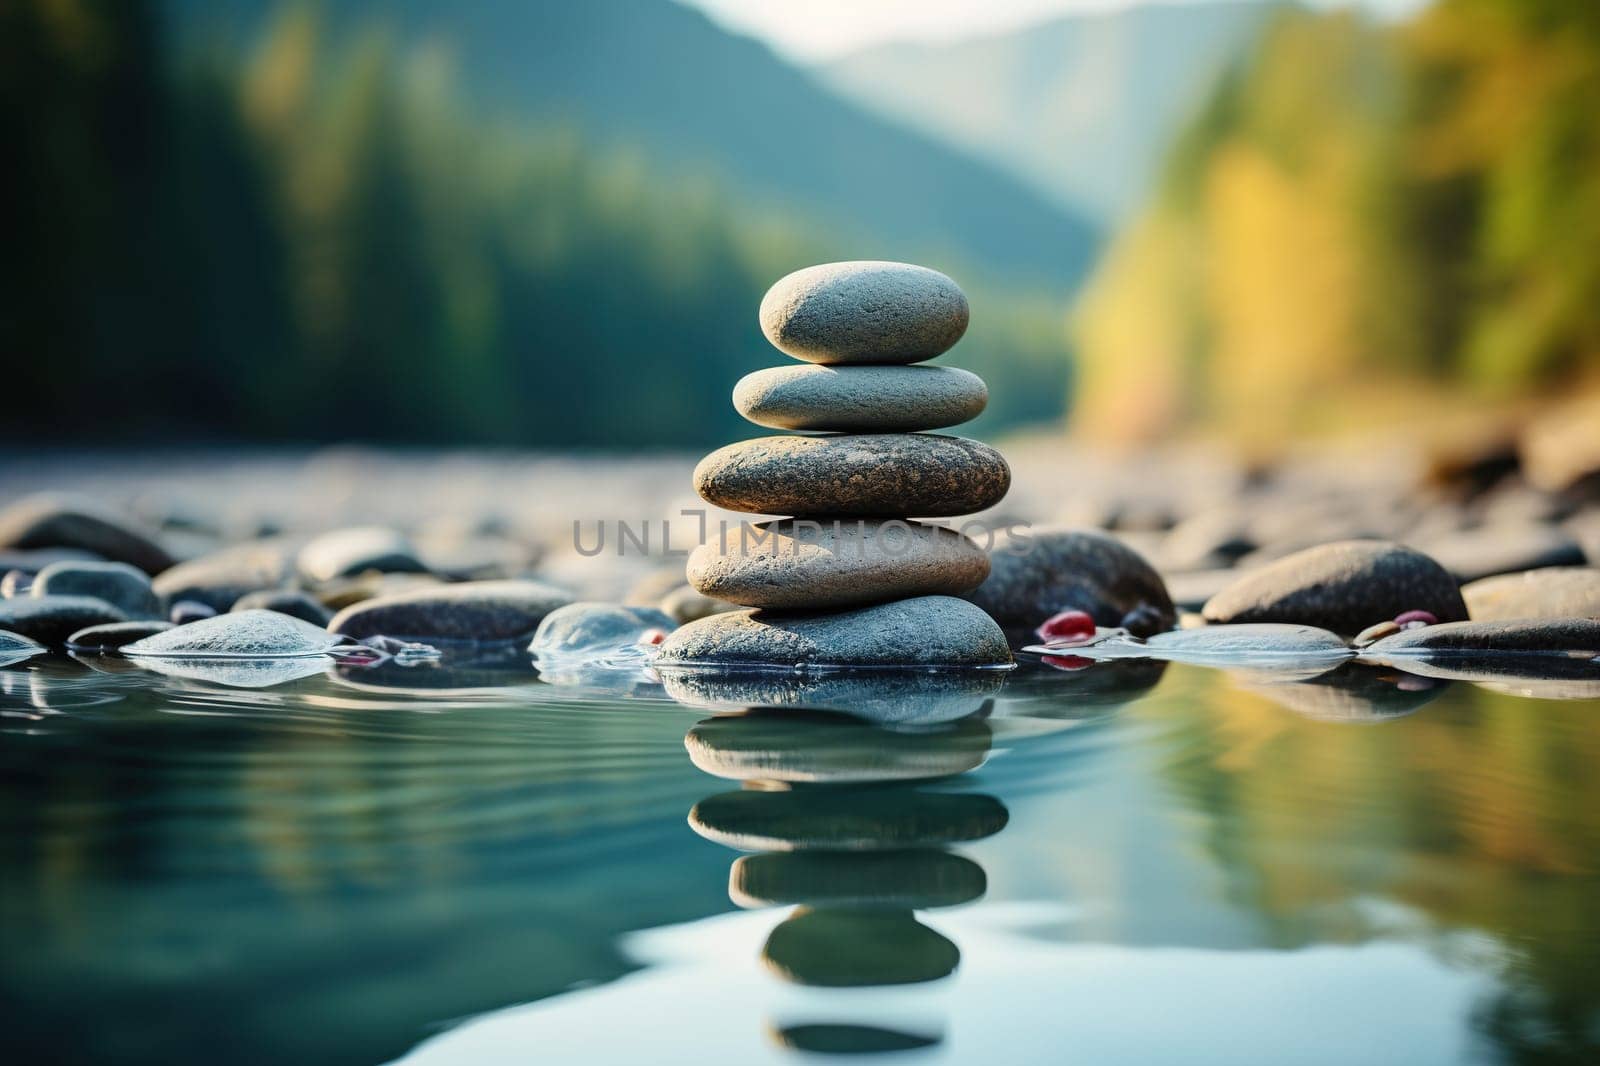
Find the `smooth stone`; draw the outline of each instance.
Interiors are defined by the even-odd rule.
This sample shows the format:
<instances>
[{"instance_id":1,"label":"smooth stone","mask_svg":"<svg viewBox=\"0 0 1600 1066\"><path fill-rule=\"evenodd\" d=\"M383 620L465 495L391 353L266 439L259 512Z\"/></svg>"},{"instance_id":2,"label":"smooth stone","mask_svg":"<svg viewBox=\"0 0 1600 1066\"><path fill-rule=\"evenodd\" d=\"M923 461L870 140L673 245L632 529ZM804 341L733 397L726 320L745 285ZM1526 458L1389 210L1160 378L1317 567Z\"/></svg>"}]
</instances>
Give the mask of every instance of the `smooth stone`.
<instances>
[{"instance_id":1,"label":"smooth stone","mask_svg":"<svg viewBox=\"0 0 1600 1066\"><path fill-rule=\"evenodd\" d=\"M1229 568L1239 559L1260 546L1250 533L1248 523L1235 506L1224 506L1195 513L1181 520L1161 538L1159 551L1156 556L1163 572L1190 572Z\"/></svg>"},{"instance_id":2,"label":"smooth stone","mask_svg":"<svg viewBox=\"0 0 1600 1066\"><path fill-rule=\"evenodd\" d=\"M1309 720L1347 724L1381 722L1410 714L1436 699L1449 687L1449 683L1360 662L1347 662L1333 670L1308 679L1285 682L1248 684L1244 687Z\"/></svg>"},{"instance_id":3,"label":"smooth stone","mask_svg":"<svg viewBox=\"0 0 1600 1066\"><path fill-rule=\"evenodd\" d=\"M530 637L549 613L572 602L570 595L559 589L534 581L492 581L433 586L358 602L340 611L329 624L328 631L359 639L378 635L429 641L506 641Z\"/></svg>"},{"instance_id":4,"label":"smooth stone","mask_svg":"<svg viewBox=\"0 0 1600 1066\"><path fill-rule=\"evenodd\" d=\"M1211 626L1160 633L1148 638L1147 647L1171 661L1220 665L1248 665L1253 662L1271 659L1286 659L1296 661L1341 660L1351 657L1352 651L1343 639L1335 633L1312 626L1275 623L1255 623Z\"/></svg>"},{"instance_id":5,"label":"smooth stone","mask_svg":"<svg viewBox=\"0 0 1600 1066\"><path fill-rule=\"evenodd\" d=\"M981 377L957 368L914 366L789 366L759 370L743 377L734 388L733 402L740 415L756 424L785 431L908 432L953 426L977 417L987 405L988 391Z\"/></svg>"},{"instance_id":6,"label":"smooth stone","mask_svg":"<svg viewBox=\"0 0 1600 1066\"><path fill-rule=\"evenodd\" d=\"M957 905L980 898L988 889L984 869L972 860L942 850L920 848L895 851L859 853L800 852L747 855L736 860L729 873L729 897L739 907L752 908L785 905L894 907L920 909Z\"/></svg>"},{"instance_id":7,"label":"smooth stone","mask_svg":"<svg viewBox=\"0 0 1600 1066\"><path fill-rule=\"evenodd\" d=\"M1175 606L1181 610L1199 612L1205 603L1240 578L1243 571L1230 568L1214 569L1169 573L1164 576L1165 586Z\"/></svg>"},{"instance_id":8,"label":"smooth stone","mask_svg":"<svg viewBox=\"0 0 1600 1066\"><path fill-rule=\"evenodd\" d=\"M17 550L0 551L0 573L18 571L30 577L52 564L57 562L104 561L103 557L94 552L65 548Z\"/></svg>"},{"instance_id":9,"label":"smooth stone","mask_svg":"<svg viewBox=\"0 0 1600 1066\"><path fill-rule=\"evenodd\" d=\"M266 659L323 655L341 643L338 639L321 627L291 616L267 610L252 610L218 615L175 627L125 646L122 652L129 657L209 659L249 658Z\"/></svg>"},{"instance_id":10,"label":"smooth stone","mask_svg":"<svg viewBox=\"0 0 1600 1066\"><path fill-rule=\"evenodd\" d=\"M965 438L928 434L872 434L819 437L785 436L758 438L726 446L705 457L694 470L695 489L706 502L735 511L812 517L911 516L961 515L981 510L1000 502L1010 487L1011 473L1002 455L987 445Z\"/></svg>"},{"instance_id":11,"label":"smooth stone","mask_svg":"<svg viewBox=\"0 0 1600 1066\"><path fill-rule=\"evenodd\" d=\"M0 601L0 629L14 633L51 647L61 647L73 633L90 626L129 620L125 613L105 601L85 596L55 596L41 597L23 596Z\"/></svg>"},{"instance_id":12,"label":"smooth stone","mask_svg":"<svg viewBox=\"0 0 1600 1066\"><path fill-rule=\"evenodd\" d=\"M796 359L819 364L910 364L932 358L950 349L965 334L969 319L968 300L953 280L938 271L910 264L884 261L848 261L810 266L784 276L769 289L760 304L759 319L764 334L775 347Z\"/></svg>"},{"instance_id":13,"label":"smooth stone","mask_svg":"<svg viewBox=\"0 0 1600 1066\"><path fill-rule=\"evenodd\" d=\"M1465 584L1497 575L1546 567L1565 567L1584 566L1586 559L1583 549L1576 539L1557 526L1523 524L1515 526L1489 526L1428 540L1423 546L1427 553L1454 575L1458 583Z\"/></svg>"},{"instance_id":14,"label":"smooth stone","mask_svg":"<svg viewBox=\"0 0 1600 1066\"><path fill-rule=\"evenodd\" d=\"M886 604L834 612L781 612L758 609L723 613L680 627L663 642L660 665L833 666L893 667L905 665L963 667L1010 665L1012 658L1003 632L987 615L963 600L940 596L924 596Z\"/></svg>"},{"instance_id":15,"label":"smooth stone","mask_svg":"<svg viewBox=\"0 0 1600 1066\"><path fill-rule=\"evenodd\" d=\"M1070 609L1086 611L1101 627L1125 627L1140 636L1172 628L1177 613L1159 574L1143 557L1113 537L1093 531L1051 528L1002 531L990 551L991 575L967 597L1009 631L1032 639L1032 630L1057 612Z\"/></svg>"},{"instance_id":16,"label":"smooth stone","mask_svg":"<svg viewBox=\"0 0 1600 1066\"><path fill-rule=\"evenodd\" d=\"M924 725L949 722L986 712L1007 684L1007 671L961 669L804 671L739 668L730 670L667 667L657 662L657 672L667 696L681 703L716 710L743 710L755 708L834 712L884 726Z\"/></svg>"},{"instance_id":17,"label":"smooth stone","mask_svg":"<svg viewBox=\"0 0 1600 1066\"><path fill-rule=\"evenodd\" d=\"M989 555L970 539L950 529L902 521L838 520L827 522L788 519L749 526L743 522L693 550L685 570L691 586L708 597L751 607L786 609L813 609L859 605L923 595L959 595L975 589L990 572Z\"/></svg>"},{"instance_id":18,"label":"smooth stone","mask_svg":"<svg viewBox=\"0 0 1600 1066\"><path fill-rule=\"evenodd\" d=\"M1584 567L1554 567L1485 578L1466 585L1461 589L1470 617L1475 621L1499 621L1517 619L1580 617L1600 617L1600 568Z\"/></svg>"},{"instance_id":19,"label":"smooth stone","mask_svg":"<svg viewBox=\"0 0 1600 1066\"><path fill-rule=\"evenodd\" d=\"M297 569L306 580L317 583L328 582L372 571L383 573L423 573L427 570L408 539L396 530L378 526L366 526L335 530L313 538L300 551L297 558Z\"/></svg>"},{"instance_id":20,"label":"smooth stone","mask_svg":"<svg viewBox=\"0 0 1600 1066\"><path fill-rule=\"evenodd\" d=\"M184 600L172 604L168 613L168 618L171 623L180 626L190 624L194 622L215 617L219 612L207 604L197 601Z\"/></svg>"},{"instance_id":21,"label":"smooth stone","mask_svg":"<svg viewBox=\"0 0 1600 1066\"><path fill-rule=\"evenodd\" d=\"M161 603L152 586L151 579L142 571L126 563L112 562L57 562L37 573L29 592L34 597L53 595L88 596L102 600L120 609L131 619L159 618L162 614Z\"/></svg>"},{"instance_id":22,"label":"smooth stone","mask_svg":"<svg viewBox=\"0 0 1600 1066\"><path fill-rule=\"evenodd\" d=\"M1202 613L1213 624L1276 622L1316 626L1352 636L1373 624L1411 610L1427 610L1442 622L1460 621L1468 617L1455 578L1437 562L1418 551L1391 542L1360 540L1331 543L1297 552L1248 573L1207 602Z\"/></svg>"},{"instance_id":23,"label":"smooth stone","mask_svg":"<svg viewBox=\"0 0 1600 1066\"><path fill-rule=\"evenodd\" d=\"M118 650L129 644L174 628L171 622L156 620L137 620L131 621L90 626L71 633L66 642L66 648L76 652L105 652Z\"/></svg>"},{"instance_id":24,"label":"smooth stone","mask_svg":"<svg viewBox=\"0 0 1600 1066\"><path fill-rule=\"evenodd\" d=\"M644 574L627 587L621 601L626 606L660 607L665 610L663 599L685 585L682 562L675 563L653 569Z\"/></svg>"},{"instance_id":25,"label":"smooth stone","mask_svg":"<svg viewBox=\"0 0 1600 1066\"><path fill-rule=\"evenodd\" d=\"M835 851L870 851L946 845L979 840L999 832L1009 821L1009 812L999 800L985 794L928 792L898 788L841 788L792 791L743 790L716 794L698 802L689 813L689 823L698 834L714 842L745 851L783 852L816 849Z\"/></svg>"},{"instance_id":26,"label":"smooth stone","mask_svg":"<svg viewBox=\"0 0 1600 1066\"><path fill-rule=\"evenodd\" d=\"M554 608L539 624L527 650L542 660L570 657L601 658L621 652L641 649L641 636L654 629L668 634L678 626L673 619L658 609L598 602L577 602Z\"/></svg>"},{"instance_id":27,"label":"smooth stone","mask_svg":"<svg viewBox=\"0 0 1600 1066\"><path fill-rule=\"evenodd\" d=\"M172 567L174 559L158 542L154 533L92 501L64 495L45 494L27 497L0 511L0 549L74 549L91 553L108 560L128 563L152 576Z\"/></svg>"},{"instance_id":28,"label":"smooth stone","mask_svg":"<svg viewBox=\"0 0 1600 1066\"><path fill-rule=\"evenodd\" d=\"M920 780L957 775L981 766L991 749L991 729L981 720L968 720L937 730L895 731L878 728L854 718L828 712L754 711L702 721L689 730L683 741L693 763L707 774L735 780L795 783L861 783Z\"/></svg>"},{"instance_id":29,"label":"smooth stone","mask_svg":"<svg viewBox=\"0 0 1600 1066\"><path fill-rule=\"evenodd\" d=\"M269 610L288 615L324 627L331 621L334 613L324 605L303 592L283 589L262 589L241 596L230 608L231 612L250 610Z\"/></svg>"},{"instance_id":30,"label":"smooth stone","mask_svg":"<svg viewBox=\"0 0 1600 1066\"><path fill-rule=\"evenodd\" d=\"M0 666L10 665L27 659L36 655L45 653L48 649L36 641L24 635L6 630L0 630Z\"/></svg>"},{"instance_id":31,"label":"smooth stone","mask_svg":"<svg viewBox=\"0 0 1600 1066\"><path fill-rule=\"evenodd\" d=\"M315 596L323 605L336 612L365 601L440 588L448 584L434 575L421 573L387 573L369 571L356 576L337 580L318 586Z\"/></svg>"},{"instance_id":32,"label":"smooth stone","mask_svg":"<svg viewBox=\"0 0 1600 1066\"><path fill-rule=\"evenodd\" d=\"M1480 653L1549 654L1600 657L1600 618L1561 618L1498 621L1457 621L1407 630L1379 641L1362 651L1363 658L1381 661L1392 658L1468 655Z\"/></svg>"},{"instance_id":33,"label":"smooth stone","mask_svg":"<svg viewBox=\"0 0 1600 1066\"><path fill-rule=\"evenodd\" d=\"M259 590L280 587L292 580L296 543L286 538L267 538L238 544L180 564L158 575L153 582L154 590L169 603L189 600L203 603L220 613L228 611L242 596Z\"/></svg>"},{"instance_id":34,"label":"smooth stone","mask_svg":"<svg viewBox=\"0 0 1600 1066\"><path fill-rule=\"evenodd\" d=\"M801 909L771 930L761 954L768 966L785 979L810 987L867 988L928 982L948 976L959 965L960 951L952 941L917 921L912 911L874 908L850 909Z\"/></svg>"},{"instance_id":35,"label":"smooth stone","mask_svg":"<svg viewBox=\"0 0 1600 1066\"><path fill-rule=\"evenodd\" d=\"M738 609L738 605L706 596L687 584L680 584L660 600L659 609L679 624L695 621L716 614Z\"/></svg>"},{"instance_id":36,"label":"smooth stone","mask_svg":"<svg viewBox=\"0 0 1600 1066\"><path fill-rule=\"evenodd\" d=\"M454 536L442 534L418 535L414 541L417 557L429 572L443 576L453 581L513 579L527 573L541 553L510 538L495 536Z\"/></svg>"}]
</instances>

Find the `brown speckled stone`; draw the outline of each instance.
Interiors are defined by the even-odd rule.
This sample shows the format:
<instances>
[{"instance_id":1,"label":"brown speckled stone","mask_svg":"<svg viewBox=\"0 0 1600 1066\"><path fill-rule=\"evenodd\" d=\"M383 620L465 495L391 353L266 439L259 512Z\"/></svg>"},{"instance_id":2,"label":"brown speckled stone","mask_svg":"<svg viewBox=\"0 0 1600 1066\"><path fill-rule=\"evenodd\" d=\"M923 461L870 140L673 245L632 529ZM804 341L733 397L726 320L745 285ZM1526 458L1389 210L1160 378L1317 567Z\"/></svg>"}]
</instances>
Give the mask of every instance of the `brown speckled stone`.
<instances>
[{"instance_id":1,"label":"brown speckled stone","mask_svg":"<svg viewBox=\"0 0 1600 1066\"><path fill-rule=\"evenodd\" d=\"M1462 621L1468 614L1453 575L1428 556L1395 543L1369 540L1336 542L1294 553L1250 573L1209 600L1202 613L1211 623L1282 622L1318 626L1343 634L1356 634L1371 625L1410 610L1427 610L1442 622Z\"/></svg>"},{"instance_id":2,"label":"brown speckled stone","mask_svg":"<svg viewBox=\"0 0 1600 1066\"><path fill-rule=\"evenodd\" d=\"M941 596L924 596L859 609L830 612L782 612L766 610L744 610L715 615L680 627L662 645L659 665L795 666L799 665L979 667L1011 664L1012 658L1004 635L989 617L963 600Z\"/></svg>"},{"instance_id":3,"label":"brown speckled stone","mask_svg":"<svg viewBox=\"0 0 1600 1066\"><path fill-rule=\"evenodd\" d=\"M776 515L833 516L939 516L967 514L993 505L1003 498L1010 485L1010 470L1001 454L986 445L966 438L927 434L886 434L821 437L777 436L740 442L712 452L695 468L695 488L707 502L732 510Z\"/></svg>"},{"instance_id":4,"label":"brown speckled stone","mask_svg":"<svg viewBox=\"0 0 1600 1066\"><path fill-rule=\"evenodd\" d=\"M857 261L816 265L791 273L774 284L762 301L759 316L764 335L780 350L797 359L822 364L870 363L903 365L935 357L953 346L964 335L969 319L968 302L956 283L940 272L911 264L877 261Z\"/></svg>"},{"instance_id":5,"label":"brown speckled stone","mask_svg":"<svg viewBox=\"0 0 1600 1066\"><path fill-rule=\"evenodd\" d=\"M758 371L741 378L733 393L734 407L749 421L776 429L854 432L900 432L942 428L968 421L982 412L987 402L987 389L981 377L957 368L917 366L784 366Z\"/></svg>"},{"instance_id":6,"label":"brown speckled stone","mask_svg":"<svg viewBox=\"0 0 1600 1066\"><path fill-rule=\"evenodd\" d=\"M989 557L977 544L951 529L905 522L843 519L820 522L790 519L751 526L737 525L693 551L686 566L689 582L704 595L752 607L777 608L816 608L855 605L911 596L937 594L959 595L975 588L989 574Z\"/></svg>"},{"instance_id":7,"label":"brown speckled stone","mask_svg":"<svg viewBox=\"0 0 1600 1066\"><path fill-rule=\"evenodd\" d=\"M1031 635L1032 629L1059 611L1074 609L1089 612L1098 626L1111 627L1125 625L1141 636L1172 628L1177 614L1159 574L1138 554L1114 538L1094 531L1038 527L998 535L990 552L991 572L987 580L967 597L1013 633Z\"/></svg>"}]
</instances>

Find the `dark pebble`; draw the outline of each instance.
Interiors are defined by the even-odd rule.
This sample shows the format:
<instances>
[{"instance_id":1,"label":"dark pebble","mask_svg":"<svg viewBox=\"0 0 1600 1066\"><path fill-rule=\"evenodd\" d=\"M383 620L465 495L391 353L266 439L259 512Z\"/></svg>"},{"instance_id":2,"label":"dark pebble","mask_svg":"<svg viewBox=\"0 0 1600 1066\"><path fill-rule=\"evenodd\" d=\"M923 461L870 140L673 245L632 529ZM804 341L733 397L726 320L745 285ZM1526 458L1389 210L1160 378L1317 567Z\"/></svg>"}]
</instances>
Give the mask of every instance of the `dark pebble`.
<instances>
[{"instance_id":1,"label":"dark pebble","mask_svg":"<svg viewBox=\"0 0 1600 1066\"><path fill-rule=\"evenodd\" d=\"M334 612L303 592L275 589L265 589L243 595L229 608L233 612L256 609L268 610L302 619L320 626L326 627L333 617Z\"/></svg>"},{"instance_id":2,"label":"dark pebble","mask_svg":"<svg viewBox=\"0 0 1600 1066\"><path fill-rule=\"evenodd\" d=\"M132 621L90 626L72 633L67 639L66 646L69 650L77 652L104 652L117 650L128 644L174 628L173 623L153 620Z\"/></svg>"},{"instance_id":3,"label":"dark pebble","mask_svg":"<svg viewBox=\"0 0 1600 1066\"><path fill-rule=\"evenodd\" d=\"M1173 627L1177 614L1160 575L1143 557L1112 537L1094 531L1041 528L998 535L990 552L991 574L976 590L964 597L987 612L1012 636L1033 640L1032 629L1061 610L1084 610L1102 627L1125 626L1141 637Z\"/></svg>"},{"instance_id":4,"label":"dark pebble","mask_svg":"<svg viewBox=\"0 0 1600 1066\"><path fill-rule=\"evenodd\" d=\"M40 495L21 499L0 513L0 549L74 549L93 553L105 559L128 563L151 575L160 573L173 565L174 559L156 540L154 535L130 520L87 500L55 495Z\"/></svg>"},{"instance_id":5,"label":"dark pebble","mask_svg":"<svg viewBox=\"0 0 1600 1066\"><path fill-rule=\"evenodd\" d=\"M0 600L0 629L16 633L51 647L62 647L73 633L94 625L128 621L126 614L105 601L81 596L58 596L36 597L29 596Z\"/></svg>"},{"instance_id":6,"label":"dark pebble","mask_svg":"<svg viewBox=\"0 0 1600 1066\"><path fill-rule=\"evenodd\" d=\"M150 578L142 571L126 563L110 562L59 562L50 565L36 575L30 590L31 595L37 597L53 595L88 596L102 600L118 608L131 619L159 618L162 613L160 601L153 589Z\"/></svg>"}]
</instances>

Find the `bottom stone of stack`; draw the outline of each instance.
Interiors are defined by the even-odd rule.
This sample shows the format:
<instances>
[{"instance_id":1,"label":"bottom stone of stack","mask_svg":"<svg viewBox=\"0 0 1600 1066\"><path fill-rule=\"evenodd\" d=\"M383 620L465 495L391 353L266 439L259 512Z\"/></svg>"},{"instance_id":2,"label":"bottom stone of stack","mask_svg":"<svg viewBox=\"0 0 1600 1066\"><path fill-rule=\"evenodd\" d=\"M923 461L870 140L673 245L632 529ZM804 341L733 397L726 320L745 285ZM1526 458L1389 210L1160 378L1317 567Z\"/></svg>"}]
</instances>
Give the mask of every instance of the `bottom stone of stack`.
<instances>
[{"instance_id":1,"label":"bottom stone of stack","mask_svg":"<svg viewBox=\"0 0 1600 1066\"><path fill-rule=\"evenodd\" d=\"M662 646L657 665L765 667L822 666L869 667L988 667L1009 665L1013 659L1003 631L986 613L969 602L946 596L923 596L861 608L835 611L782 611L759 609L728 612L685 625L673 632Z\"/></svg>"}]
</instances>

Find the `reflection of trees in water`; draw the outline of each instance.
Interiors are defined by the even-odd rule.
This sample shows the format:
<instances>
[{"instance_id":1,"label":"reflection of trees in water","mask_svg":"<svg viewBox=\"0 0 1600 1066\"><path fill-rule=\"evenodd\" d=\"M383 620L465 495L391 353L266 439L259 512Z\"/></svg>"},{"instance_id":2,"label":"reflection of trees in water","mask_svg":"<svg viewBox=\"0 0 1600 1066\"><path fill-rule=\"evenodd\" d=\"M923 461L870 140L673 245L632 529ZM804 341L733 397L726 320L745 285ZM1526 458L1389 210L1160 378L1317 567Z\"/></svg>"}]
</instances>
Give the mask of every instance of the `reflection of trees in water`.
<instances>
[{"instance_id":1,"label":"reflection of trees in water","mask_svg":"<svg viewBox=\"0 0 1600 1066\"><path fill-rule=\"evenodd\" d=\"M927 784L979 767L991 746L991 729L975 717L921 727L884 728L838 714L797 711L754 710L700 722L684 740L696 766L718 776L746 781L747 789L706 796L690 813L690 823L701 835L729 847L752 851L732 863L728 896L742 907L793 906L793 910L770 931L761 954L771 971L788 981L813 988L871 988L931 982L952 974L961 960L957 945L919 920L916 911L974 901L986 891L983 868L948 847L993 835L1009 818L1001 802L984 794L939 792ZM801 1051L871 1053L924 1048L942 1041L942 1031L915 1031L823 1017L772 1024L774 1043Z\"/></svg>"},{"instance_id":2,"label":"reflection of trees in water","mask_svg":"<svg viewBox=\"0 0 1600 1066\"><path fill-rule=\"evenodd\" d=\"M1600 1002L1594 948L1600 941L1600 773L1600 736L1594 703L1516 700L1476 686L1418 679L1372 667L1350 666L1309 684L1237 686L1220 674L1185 671L1180 682L1188 688L1160 704L1171 750L1164 776L1181 801L1206 816L1206 845L1217 860L1230 902L1257 914L1271 943L1286 949L1321 942L1399 935L1369 903L1395 901L1427 916L1432 927L1423 935L1441 955L1450 951L1444 932L1477 929L1493 935L1504 960L1504 991L1479 1011L1476 1023L1514 1057L1555 1060L1600 1054Z\"/></svg>"}]
</instances>

